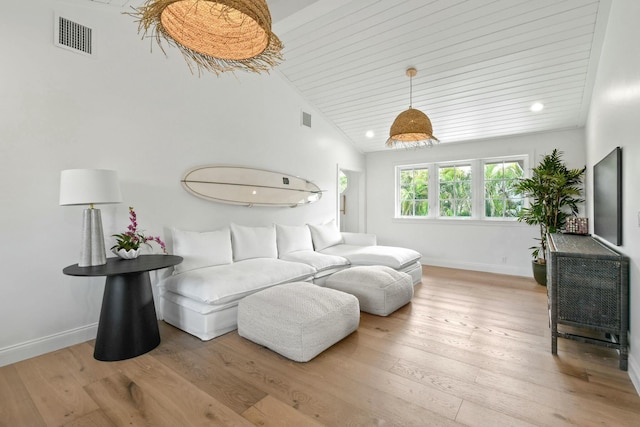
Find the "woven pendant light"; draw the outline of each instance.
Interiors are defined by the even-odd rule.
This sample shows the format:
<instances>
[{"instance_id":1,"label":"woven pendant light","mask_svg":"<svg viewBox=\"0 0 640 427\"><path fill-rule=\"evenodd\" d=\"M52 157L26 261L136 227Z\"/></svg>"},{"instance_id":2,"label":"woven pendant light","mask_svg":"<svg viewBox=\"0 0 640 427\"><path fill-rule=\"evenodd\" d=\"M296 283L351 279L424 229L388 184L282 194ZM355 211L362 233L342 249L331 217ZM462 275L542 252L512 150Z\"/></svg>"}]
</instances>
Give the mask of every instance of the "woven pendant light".
<instances>
[{"instance_id":1,"label":"woven pendant light","mask_svg":"<svg viewBox=\"0 0 640 427\"><path fill-rule=\"evenodd\" d=\"M432 123L426 114L419 110L412 108L412 79L417 73L416 68L410 68L406 70L406 75L410 77L410 107L398 115L391 126L389 139L386 142L387 147L392 147L403 146L407 148L431 147L440 141L433 135Z\"/></svg>"},{"instance_id":2,"label":"woven pendant light","mask_svg":"<svg viewBox=\"0 0 640 427\"><path fill-rule=\"evenodd\" d=\"M164 38L170 45L175 46L181 51L192 71L194 66L200 71L207 70L217 74L228 71L241 70L256 72L267 72L282 61L282 43L271 30L271 17L266 0L146 0L143 6L136 8L136 12L131 14L139 18L139 32L144 31L145 36L150 31L164 52L161 42Z\"/></svg>"}]
</instances>

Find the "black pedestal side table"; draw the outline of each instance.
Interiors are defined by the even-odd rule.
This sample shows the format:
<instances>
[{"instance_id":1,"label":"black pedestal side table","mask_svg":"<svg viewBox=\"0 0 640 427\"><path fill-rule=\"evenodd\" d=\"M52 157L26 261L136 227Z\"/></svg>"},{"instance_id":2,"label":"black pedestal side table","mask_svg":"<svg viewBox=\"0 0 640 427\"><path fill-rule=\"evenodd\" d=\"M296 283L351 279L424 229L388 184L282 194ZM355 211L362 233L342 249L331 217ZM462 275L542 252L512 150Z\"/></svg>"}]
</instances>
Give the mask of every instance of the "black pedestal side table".
<instances>
[{"instance_id":1,"label":"black pedestal side table","mask_svg":"<svg viewBox=\"0 0 640 427\"><path fill-rule=\"evenodd\" d=\"M182 262L182 257L169 255L143 255L129 261L118 258L108 258L106 264L98 266L80 267L76 264L63 269L64 274L74 276L106 276L106 281L93 358L103 361L116 361L132 358L148 352L159 345L160 338L150 279L149 271L170 267Z\"/></svg>"}]
</instances>

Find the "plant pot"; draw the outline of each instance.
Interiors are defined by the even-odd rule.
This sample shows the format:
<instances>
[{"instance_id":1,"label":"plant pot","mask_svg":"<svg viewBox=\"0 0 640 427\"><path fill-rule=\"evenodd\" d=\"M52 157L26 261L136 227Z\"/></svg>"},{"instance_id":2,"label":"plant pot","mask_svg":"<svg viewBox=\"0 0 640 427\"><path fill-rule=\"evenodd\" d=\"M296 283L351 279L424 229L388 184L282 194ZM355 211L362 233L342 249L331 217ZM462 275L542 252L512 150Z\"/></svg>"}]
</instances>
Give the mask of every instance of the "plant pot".
<instances>
[{"instance_id":1,"label":"plant pot","mask_svg":"<svg viewBox=\"0 0 640 427\"><path fill-rule=\"evenodd\" d=\"M138 257L140 250L141 249L130 249L132 250L119 249L119 250L115 248L111 251L118 256L123 259L134 259Z\"/></svg>"},{"instance_id":2,"label":"plant pot","mask_svg":"<svg viewBox=\"0 0 640 427\"><path fill-rule=\"evenodd\" d=\"M547 274L546 263L544 264L539 263L535 261L532 261L532 265L534 278L538 284L545 286L547 285Z\"/></svg>"}]
</instances>

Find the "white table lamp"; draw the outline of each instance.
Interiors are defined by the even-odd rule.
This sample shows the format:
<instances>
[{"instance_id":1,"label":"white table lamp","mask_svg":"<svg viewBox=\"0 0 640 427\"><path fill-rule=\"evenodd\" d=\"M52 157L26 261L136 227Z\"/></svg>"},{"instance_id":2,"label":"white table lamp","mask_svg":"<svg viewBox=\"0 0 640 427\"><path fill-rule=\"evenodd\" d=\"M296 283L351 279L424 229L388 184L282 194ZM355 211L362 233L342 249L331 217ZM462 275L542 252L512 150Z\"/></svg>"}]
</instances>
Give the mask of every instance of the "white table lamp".
<instances>
[{"instance_id":1,"label":"white table lamp","mask_svg":"<svg viewBox=\"0 0 640 427\"><path fill-rule=\"evenodd\" d=\"M60 205L87 205L91 206L83 211L83 226L79 267L93 266L106 264L106 254L100 209L94 209L94 204L120 203L122 199L116 171L97 169L71 169L61 171L60 188Z\"/></svg>"}]
</instances>

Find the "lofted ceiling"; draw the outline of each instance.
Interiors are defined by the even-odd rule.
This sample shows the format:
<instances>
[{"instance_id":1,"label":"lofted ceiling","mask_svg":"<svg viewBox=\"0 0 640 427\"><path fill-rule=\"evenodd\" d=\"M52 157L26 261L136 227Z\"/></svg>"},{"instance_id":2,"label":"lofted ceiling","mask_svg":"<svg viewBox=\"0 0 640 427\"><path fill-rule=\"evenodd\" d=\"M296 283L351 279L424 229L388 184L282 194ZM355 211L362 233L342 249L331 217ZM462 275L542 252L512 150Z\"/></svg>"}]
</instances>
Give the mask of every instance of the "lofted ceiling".
<instances>
[{"instance_id":1,"label":"lofted ceiling","mask_svg":"<svg viewBox=\"0 0 640 427\"><path fill-rule=\"evenodd\" d=\"M390 125L397 115L409 107L409 79L404 72L409 66L419 70L413 80L413 107L425 112L431 119L435 135L444 143L448 143L584 126L611 0L268 0L274 23L273 30L284 43L284 62L276 68L301 94L363 152L384 151ZM542 111L532 112L529 107L537 101L545 105ZM138 3L134 0L101 0L115 4ZM371 130L374 137L365 136Z\"/></svg>"}]
</instances>

